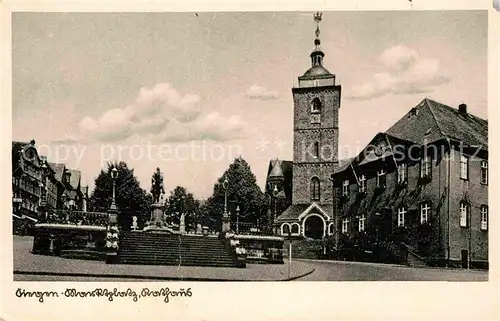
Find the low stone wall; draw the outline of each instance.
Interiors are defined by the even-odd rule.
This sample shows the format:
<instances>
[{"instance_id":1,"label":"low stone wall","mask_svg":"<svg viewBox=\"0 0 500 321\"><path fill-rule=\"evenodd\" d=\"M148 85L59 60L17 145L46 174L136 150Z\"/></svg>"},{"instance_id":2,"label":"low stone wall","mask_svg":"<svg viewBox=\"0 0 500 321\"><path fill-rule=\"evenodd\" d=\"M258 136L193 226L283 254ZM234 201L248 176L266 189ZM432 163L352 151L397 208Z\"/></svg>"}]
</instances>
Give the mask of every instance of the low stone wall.
<instances>
[{"instance_id":1,"label":"low stone wall","mask_svg":"<svg viewBox=\"0 0 500 321\"><path fill-rule=\"evenodd\" d=\"M39 254L62 256L69 255L73 258L78 258L78 253L82 253L82 258L87 259L99 259L103 256L99 254L105 252L105 242L106 232L104 228L89 226L70 226L66 225L62 226L56 225L45 224L35 226L34 233L32 253ZM94 255L89 255L90 252Z\"/></svg>"}]
</instances>

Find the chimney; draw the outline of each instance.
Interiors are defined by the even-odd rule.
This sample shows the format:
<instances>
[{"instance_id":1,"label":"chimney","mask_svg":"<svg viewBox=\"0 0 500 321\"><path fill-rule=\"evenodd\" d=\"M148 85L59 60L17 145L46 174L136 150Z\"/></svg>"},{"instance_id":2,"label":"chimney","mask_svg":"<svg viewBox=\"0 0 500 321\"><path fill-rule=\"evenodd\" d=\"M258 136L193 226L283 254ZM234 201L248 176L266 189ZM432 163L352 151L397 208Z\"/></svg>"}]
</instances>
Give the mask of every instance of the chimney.
<instances>
[{"instance_id":1,"label":"chimney","mask_svg":"<svg viewBox=\"0 0 500 321\"><path fill-rule=\"evenodd\" d=\"M460 114L467 114L467 105L463 103L458 106L458 110Z\"/></svg>"}]
</instances>

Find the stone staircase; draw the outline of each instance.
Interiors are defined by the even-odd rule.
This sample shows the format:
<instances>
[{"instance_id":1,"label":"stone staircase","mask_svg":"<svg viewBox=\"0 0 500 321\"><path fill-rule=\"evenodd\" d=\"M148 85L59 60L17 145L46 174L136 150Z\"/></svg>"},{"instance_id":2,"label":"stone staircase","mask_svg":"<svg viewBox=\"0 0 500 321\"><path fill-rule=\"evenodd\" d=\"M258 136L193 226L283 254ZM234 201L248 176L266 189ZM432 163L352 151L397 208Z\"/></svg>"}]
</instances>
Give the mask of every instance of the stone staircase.
<instances>
[{"instance_id":1,"label":"stone staircase","mask_svg":"<svg viewBox=\"0 0 500 321\"><path fill-rule=\"evenodd\" d=\"M121 264L169 265L188 266L236 267L236 262L230 249L224 242L224 241L214 237L158 233L124 232L120 241L119 260Z\"/></svg>"}]
</instances>

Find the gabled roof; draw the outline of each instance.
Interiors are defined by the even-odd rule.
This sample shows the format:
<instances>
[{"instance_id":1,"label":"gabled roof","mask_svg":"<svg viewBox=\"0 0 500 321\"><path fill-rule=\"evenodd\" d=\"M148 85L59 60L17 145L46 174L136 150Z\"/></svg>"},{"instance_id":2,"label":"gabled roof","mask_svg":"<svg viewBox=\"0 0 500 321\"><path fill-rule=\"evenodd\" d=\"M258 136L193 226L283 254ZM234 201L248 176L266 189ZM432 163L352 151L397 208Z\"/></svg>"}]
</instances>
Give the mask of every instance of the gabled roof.
<instances>
[{"instance_id":1,"label":"gabled roof","mask_svg":"<svg viewBox=\"0 0 500 321\"><path fill-rule=\"evenodd\" d=\"M386 132L386 133L399 138L419 144L430 143L443 139L449 139L462 142L467 145L482 145L486 150L488 147L488 121L480 118L469 113L462 114L456 109L426 98L413 108L390 128Z\"/></svg>"},{"instance_id":2,"label":"gabled roof","mask_svg":"<svg viewBox=\"0 0 500 321\"><path fill-rule=\"evenodd\" d=\"M339 173L345 171L349 165L358 166L383 158L390 157L392 153L390 149L384 149L383 154L377 155L374 150L368 150L368 147L376 145L381 141L386 140L393 146L397 144L410 145L414 144L421 145L428 144L445 139L461 142L467 145L477 146L481 145L486 151L488 147L488 121L482 119L469 113L461 113L456 109L426 98L413 108L384 133L378 133L356 157L350 159L338 168L335 173Z\"/></svg>"},{"instance_id":3,"label":"gabled roof","mask_svg":"<svg viewBox=\"0 0 500 321\"><path fill-rule=\"evenodd\" d=\"M354 157L350 157L350 158L341 159L340 158L338 162L339 166L335 171L335 173L344 171L354 159Z\"/></svg>"},{"instance_id":4,"label":"gabled roof","mask_svg":"<svg viewBox=\"0 0 500 321\"><path fill-rule=\"evenodd\" d=\"M80 183L81 173L79 170L67 169L66 168L66 172L68 172L71 174L70 179L70 185L74 190L78 190L80 186Z\"/></svg>"},{"instance_id":5,"label":"gabled roof","mask_svg":"<svg viewBox=\"0 0 500 321\"><path fill-rule=\"evenodd\" d=\"M62 182L63 175L65 170L65 164L52 163L48 162L49 166L54 170L54 175L57 181Z\"/></svg>"},{"instance_id":6,"label":"gabled roof","mask_svg":"<svg viewBox=\"0 0 500 321\"><path fill-rule=\"evenodd\" d=\"M278 222L293 221L298 220L301 215L305 213L306 216L312 209L315 209L322 214L326 215L329 219L333 215L332 210L332 204L322 204L310 203L308 204L293 204L288 207L283 213L276 218L277 223ZM304 212L309 211L306 213Z\"/></svg>"}]
</instances>

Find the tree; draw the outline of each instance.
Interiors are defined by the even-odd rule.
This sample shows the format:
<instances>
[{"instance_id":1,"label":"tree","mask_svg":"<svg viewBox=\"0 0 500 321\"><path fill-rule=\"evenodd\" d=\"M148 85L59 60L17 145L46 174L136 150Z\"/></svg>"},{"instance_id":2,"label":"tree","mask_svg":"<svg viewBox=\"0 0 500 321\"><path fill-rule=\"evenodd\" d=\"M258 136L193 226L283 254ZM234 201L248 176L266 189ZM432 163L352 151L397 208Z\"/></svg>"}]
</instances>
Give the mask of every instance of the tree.
<instances>
[{"instance_id":1,"label":"tree","mask_svg":"<svg viewBox=\"0 0 500 321\"><path fill-rule=\"evenodd\" d=\"M130 169L124 161L117 163L108 163L105 170L101 170L95 181L95 187L89 199L89 207L90 211L106 212L110 207L112 200L112 196L113 180L110 174L114 166L118 171L118 175L116 179L116 204L119 211L118 222L122 229L128 230L132 223L132 217L137 215L139 226L143 226L145 222L149 219L151 209L150 208L152 201L152 196L140 187L138 180L133 173L133 169Z\"/></svg>"},{"instance_id":2,"label":"tree","mask_svg":"<svg viewBox=\"0 0 500 321\"><path fill-rule=\"evenodd\" d=\"M186 227L191 228L196 228L197 221L197 217L199 213L200 202L198 200L194 199L193 194L187 192L186 188L178 186L173 190L172 190L168 199L166 209L167 214L169 221L175 224L180 224L180 217L182 213L185 213L185 221Z\"/></svg>"},{"instance_id":3,"label":"tree","mask_svg":"<svg viewBox=\"0 0 500 321\"><path fill-rule=\"evenodd\" d=\"M243 223L249 223L256 224L257 219L262 219L263 214L265 214L266 200L265 196L256 183L256 178L247 162L241 157L234 159L234 161L214 185L213 194L202 206L201 211L206 224L218 231L221 227L221 220L224 209L225 193L223 182L228 179L227 190L227 194L228 210L231 214L231 222L236 222L236 208L239 207L240 211L239 221Z\"/></svg>"}]
</instances>

